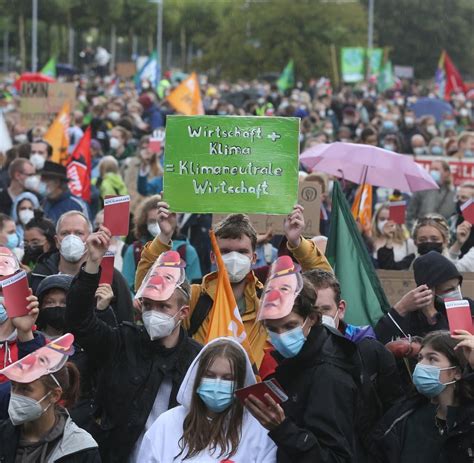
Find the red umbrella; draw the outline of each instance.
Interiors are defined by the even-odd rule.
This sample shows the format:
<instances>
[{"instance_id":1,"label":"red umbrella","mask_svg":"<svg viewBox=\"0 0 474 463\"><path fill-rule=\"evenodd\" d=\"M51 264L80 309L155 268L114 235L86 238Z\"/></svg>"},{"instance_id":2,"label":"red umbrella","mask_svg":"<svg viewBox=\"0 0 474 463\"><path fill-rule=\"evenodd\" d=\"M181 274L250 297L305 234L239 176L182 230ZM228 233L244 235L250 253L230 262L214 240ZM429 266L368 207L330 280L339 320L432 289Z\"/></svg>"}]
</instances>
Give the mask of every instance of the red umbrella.
<instances>
[{"instance_id":1,"label":"red umbrella","mask_svg":"<svg viewBox=\"0 0 474 463\"><path fill-rule=\"evenodd\" d=\"M39 73L26 72L26 73L21 74L21 75L15 82L15 88L19 91L21 88L21 84L24 82L46 82L51 83L56 81L55 79L46 75Z\"/></svg>"}]
</instances>

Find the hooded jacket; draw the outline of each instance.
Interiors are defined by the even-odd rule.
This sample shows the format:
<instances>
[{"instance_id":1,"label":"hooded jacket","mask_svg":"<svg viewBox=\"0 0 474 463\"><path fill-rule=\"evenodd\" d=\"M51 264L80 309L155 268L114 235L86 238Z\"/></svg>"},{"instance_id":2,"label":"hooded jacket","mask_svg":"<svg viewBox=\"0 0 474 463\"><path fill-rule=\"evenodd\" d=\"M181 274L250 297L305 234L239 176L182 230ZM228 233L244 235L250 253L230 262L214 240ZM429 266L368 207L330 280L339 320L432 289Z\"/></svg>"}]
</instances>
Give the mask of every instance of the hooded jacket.
<instances>
[{"instance_id":1,"label":"hooded jacket","mask_svg":"<svg viewBox=\"0 0 474 463\"><path fill-rule=\"evenodd\" d=\"M119 174L111 172L106 173L103 178L99 178L97 181L97 186L99 189L102 199L109 195L113 196L120 195L128 195L128 190L122 178Z\"/></svg>"},{"instance_id":2,"label":"hooded jacket","mask_svg":"<svg viewBox=\"0 0 474 463\"><path fill-rule=\"evenodd\" d=\"M218 457L221 449L216 449L215 456L208 451L204 451L189 459L183 460L186 454L186 450L181 454L181 458L172 459L181 452L179 442L183 432L183 423L190 410L196 377L201 357L207 348L216 342L225 339L239 347L245 355L246 363L246 369L244 387L257 383L251 364L245 351L240 344L231 338L217 338L206 345L194 360L189 368L178 392L177 401L181 405L162 414L155 422L145 435L139 452L138 461L142 463L194 462L205 463L223 462L272 463L276 461L276 446L268 436L265 428L244 408L241 436L237 452L226 460L226 456Z\"/></svg>"},{"instance_id":3,"label":"hooded jacket","mask_svg":"<svg viewBox=\"0 0 474 463\"><path fill-rule=\"evenodd\" d=\"M33 209L38 209L40 206L38 198L35 194L28 191L25 191L16 197L13 202L11 214L12 219L16 225L16 230L21 242L23 241L24 231L24 224L20 223L17 209L20 202L26 199L30 201L33 205Z\"/></svg>"},{"instance_id":4,"label":"hooded jacket","mask_svg":"<svg viewBox=\"0 0 474 463\"><path fill-rule=\"evenodd\" d=\"M100 463L101 461L97 444L91 436L84 430L78 427L68 415L62 435L58 443L55 445L47 459L47 463ZM0 461L3 463L15 463L18 443L20 436L20 426L14 426L9 419L0 422Z\"/></svg>"},{"instance_id":5,"label":"hooded jacket","mask_svg":"<svg viewBox=\"0 0 474 463\"><path fill-rule=\"evenodd\" d=\"M355 419L359 398L359 386L361 375L361 369L355 344L345 338L337 331L322 325L317 325L312 328L299 354L292 358L284 359L279 356L279 365L276 370L275 377L287 394L290 399L282 404L287 418L281 423L268 434L278 446L277 463L311 463L315 462L334 463L351 463L355 461L356 444Z\"/></svg>"},{"instance_id":6,"label":"hooded jacket","mask_svg":"<svg viewBox=\"0 0 474 463\"><path fill-rule=\"evenodd\" d=\"M127 321L133 321L132 299L128 288L127 283L121 273L114 268L112 284L112 289L114 294L114 298L110 304L114 312L118 322ZM60 255L59 251L54 251L56 252L43 254L39 259L34 271L28 274L28 278L30 286L35 294L39 283L45 278L50 275L54 275L59 273L59 267Z\"/></svg>"},{"instance_id":7,"label":"hooded jacket","mask_svg":"<svg viewBox=\"0 0 474 463\"><path fill-rule=\"evenodd\" d=\"M199 344L187 337L185 331L181 329L178 344L172 348L166 348L157 340L152 342L144 327L125 322L114 328L100 321L94 311L95 295L100 279L100 273L90 274L81 269L73 281L67 297L66 320L69 330L88 355L100 368L94 414L95 420L89 430L99 444L103 460L107 462L126 462L144 429L161 385L165 377L171 381L171 391L168 405L168 409L177 405L176 396L187 369L201 348Z\"/></svg>"}]
</instances>

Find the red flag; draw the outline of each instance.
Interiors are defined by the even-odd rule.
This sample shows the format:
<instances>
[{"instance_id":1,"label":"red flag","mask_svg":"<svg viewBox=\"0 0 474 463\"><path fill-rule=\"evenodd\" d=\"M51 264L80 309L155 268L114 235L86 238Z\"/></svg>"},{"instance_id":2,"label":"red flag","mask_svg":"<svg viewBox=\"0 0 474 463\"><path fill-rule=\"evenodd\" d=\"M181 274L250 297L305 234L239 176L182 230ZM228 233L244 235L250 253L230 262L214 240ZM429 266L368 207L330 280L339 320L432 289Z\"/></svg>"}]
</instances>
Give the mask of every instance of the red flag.
<instances>
[{"instance_id":1,"label":"red flag","mask_svg":"<svg viewBox=\"0 0 474 463\"><path fill-rule=\"evenodd\" d=\"M90 150L91 132L91 128L89 126L73 152L70 156L67 168L67 173L69 180L69 188L74 195L80 197L90 203L91 175L91 154Z\"/></svg>"},{"instance_id":2,"label":"red flag","mask_svg":"<svg viewBox=\"0 0 474 463\"><path fill-rule=\"evenodd\" d=\"M445 82L444 97L449 100L453 92L460 92L466 93L467 89L459 72L447 53L448 52L444 52L444 58Z\"/></svg>"}]
</instances>

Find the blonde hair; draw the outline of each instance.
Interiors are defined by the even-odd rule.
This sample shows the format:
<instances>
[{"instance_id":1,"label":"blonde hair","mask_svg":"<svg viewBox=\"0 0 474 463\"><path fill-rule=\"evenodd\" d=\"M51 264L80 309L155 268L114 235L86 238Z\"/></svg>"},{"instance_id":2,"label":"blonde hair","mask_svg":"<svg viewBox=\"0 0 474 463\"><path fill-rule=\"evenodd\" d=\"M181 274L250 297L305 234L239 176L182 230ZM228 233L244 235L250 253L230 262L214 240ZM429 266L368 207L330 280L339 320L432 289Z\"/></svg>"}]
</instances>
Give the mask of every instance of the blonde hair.
<instances>
[{"instance_id":1,"label":"blonde hair","mask_svg":"<svg viewBox=\"0 0 474 463\"><path fill-rule=\"evenodd\" d=\"M445 218L439 214L433 213L427 215L420 219L416 221L414 226L412 236L416 244L419 230L425 226L430 226L434 228L439 231L443 239L443 243L446 247L449 243L449 239L450 235L449 228L448 224Z\"/></svg>"},{"instance_id":2,"label":"blonde hair","mask_svg":"<svg viewBox=\"0 0 474 463\"><path fill-rule=\"evenodd\" d=\"M374 215L372 222L372 237L375 239L382 239L384 236L382 232L378 229L377 224L379 216L382 210L386 209L389 210L389 203L384 203L377 209ZM395 243L400 244L404 243L406 240L406 233L403 226L396 224L395 232L393 240Z\"/></svg>"},{"instance_id":3,"label":"blonde hair","mask_svg":"<svg viewBox=\"0 0 474 463\"><path fill-rule=\"evenodd\" d=\"M108 173L114 173L118 174L119 172L119 166L118 162L113 156L109 155L104 157L103 157L99 163L99 174L101 178L105 178L103 177Z\"/></svg>"}]
</instances>

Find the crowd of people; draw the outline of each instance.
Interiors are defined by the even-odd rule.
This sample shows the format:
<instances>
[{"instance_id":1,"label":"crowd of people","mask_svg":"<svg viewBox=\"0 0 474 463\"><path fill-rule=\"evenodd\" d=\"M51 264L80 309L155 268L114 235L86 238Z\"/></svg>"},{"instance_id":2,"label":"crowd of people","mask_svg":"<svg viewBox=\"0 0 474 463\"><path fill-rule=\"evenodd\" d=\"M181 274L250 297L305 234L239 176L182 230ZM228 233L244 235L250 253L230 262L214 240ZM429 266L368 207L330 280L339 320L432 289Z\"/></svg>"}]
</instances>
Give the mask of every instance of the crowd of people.
<instances>
[{"instance_id":1,"label":"crowd of people","mask_svg":"<svg viewBox=\"0 0 474 463\"><path fill-rule=\"evenodd\" d=\"M161 85L161 95L143 81L138 90L133 82L107 76L75 79L77 99L71 114L69 153L73 151L87 127L91 127L91 201L72 195L66 166L52 161L54 148L44 139L46 125L23 126L12 78L4 82L0 95L0 108L14 144L3 155L0 176L0 279L26 270L30 289L27 315L11 318L0 298L0 460L8 462L292 462L344 462L375 463L474 462L474 335L461 329L450 333L444 300L467 299L474 317L474 302L462 294L463 272L474 271L474 234L460 207L474 197L474 180L454 185L450 160L463 161L474 156L474 117L471 99L461 94L452 95L451 110L438 119L430 114L418 118L412 106L421 96L434 96L431 88L407 82L381 94L371 82L334 91L327 79L313 80L285 92L266 82L200 83L205 114L301 117L300 152L320 143L344 142L361 143L431 160L430 174L440 189L413 193L374 188L372 227L359 227L369 254L377 269L412 270L415 286L386 311L375 326L355 326L343 320L354 308L351 300L342 299L341 287L324 253L331 222L331 193L335 182L339 182L350 204L359 185L300 167L299 177L316 180L322 187L320 237L305 236L305 211L297 203L285 219L283 235L257 233L244 210L213 224L212 214L178 214L171 211L162 194L166 137L157 151L150 140L166 127L166 116L174 112L165 97L174 85ZM225 266L250 350L231 337L210 338L211 315L218 282L217 260L208 234L212 228ZM131 196L130 235L115 237L104 224L103 200L110 195ZM288 399L281 401L268 393L239 400L235 392L262 381L275 380ZM402 198L408 203L405 226L389 220L390 200ZM102 260L109 249L116 251L111 284L101 283Z\"/></svg>"}]
</instances>

